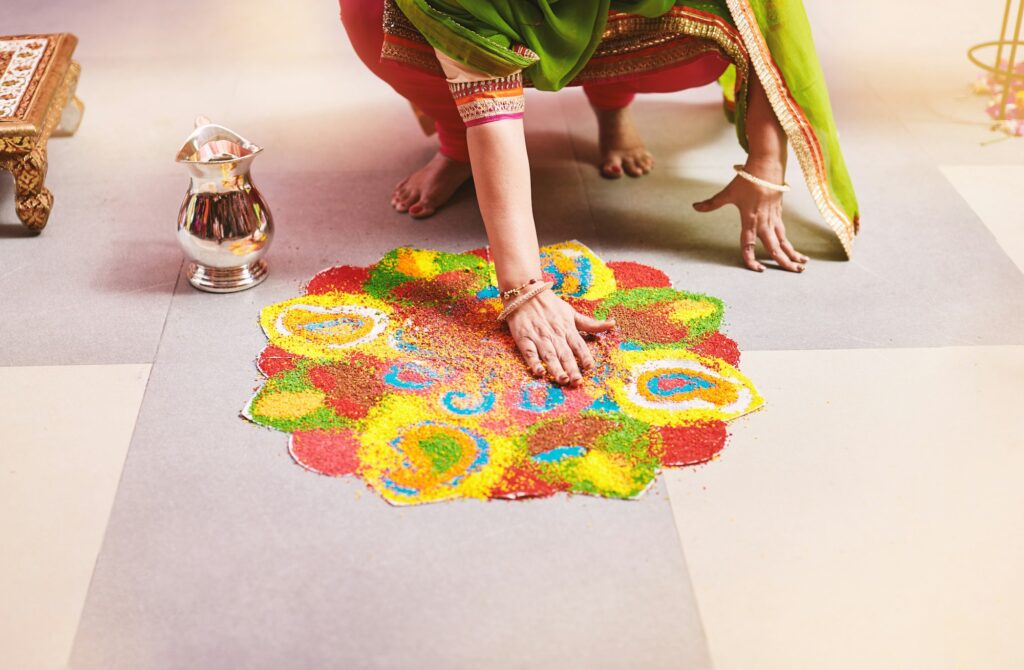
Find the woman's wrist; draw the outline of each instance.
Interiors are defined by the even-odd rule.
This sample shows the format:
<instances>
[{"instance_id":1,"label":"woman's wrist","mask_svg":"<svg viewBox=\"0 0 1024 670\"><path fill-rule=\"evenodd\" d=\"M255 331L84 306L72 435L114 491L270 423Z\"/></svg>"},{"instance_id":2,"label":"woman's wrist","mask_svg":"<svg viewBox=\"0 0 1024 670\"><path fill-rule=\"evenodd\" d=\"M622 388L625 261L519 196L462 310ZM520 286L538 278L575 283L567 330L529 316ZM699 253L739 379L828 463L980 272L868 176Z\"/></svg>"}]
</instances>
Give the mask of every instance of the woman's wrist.
<instances>
[{"instance_id":1,"label":"woman's wrist","mask_svg":"<svg viewBox=\"0 0 1024 670\"><path fill-rule=\"evenodd\" d=\"M498 290L504 292L527 284L532 280L539 282L542 278L538 251L532 258L518 258L510 259L507 255L500 257L495 253L495 263L498 282Z\"/></svg>"},{"instance_id":2,"label":"woman's wrist","mask_svg":"<svg viewBox=\"0 0 1024 670\"><path fill-rule=\"evenodd\" d=\"M744 169L747 173L764 180L774 183L781 184L785 182L785 175L786 167L784 157L776 156L758 156L750 155L744 165Z\"/></svg>"}]
</instances>

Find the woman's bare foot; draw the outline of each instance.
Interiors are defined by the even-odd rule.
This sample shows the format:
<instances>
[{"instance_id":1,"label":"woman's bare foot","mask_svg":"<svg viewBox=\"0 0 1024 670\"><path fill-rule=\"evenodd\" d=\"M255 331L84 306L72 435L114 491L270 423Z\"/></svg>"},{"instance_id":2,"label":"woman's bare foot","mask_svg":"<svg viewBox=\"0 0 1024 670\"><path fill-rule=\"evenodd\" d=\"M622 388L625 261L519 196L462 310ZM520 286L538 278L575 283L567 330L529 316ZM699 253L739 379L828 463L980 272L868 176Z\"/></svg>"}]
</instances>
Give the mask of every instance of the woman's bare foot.
<instances>
[{"instance_id":1,"label":"woman's bare foot","mask_svg":"<svg viewBox=\"0 0 1024 670\"><path fill-rule=\"evenodd\" d=\"M605 177L615 179L620 178L623 173L633 177L643 176L653 170L654 158L647 150L641 137L634 124L629 107L612 110L594 109L598 121L599 131L599 146L601 154L600 172Z\"/></svg>"},{"instance_id":2,"label":"woman's bare foot","mask_svg":"<svg viewBox=\"0 0 1024 670\"><path fill-rule=\"evenodd\" d=\"M438 152L427 164L402 181L396 186L391 199L392 206L399 212L407 212L414 218L420 219L431 216L451 198L462 184L471 177L470 163L451 160Z\"/></svg>"}]
</instances>

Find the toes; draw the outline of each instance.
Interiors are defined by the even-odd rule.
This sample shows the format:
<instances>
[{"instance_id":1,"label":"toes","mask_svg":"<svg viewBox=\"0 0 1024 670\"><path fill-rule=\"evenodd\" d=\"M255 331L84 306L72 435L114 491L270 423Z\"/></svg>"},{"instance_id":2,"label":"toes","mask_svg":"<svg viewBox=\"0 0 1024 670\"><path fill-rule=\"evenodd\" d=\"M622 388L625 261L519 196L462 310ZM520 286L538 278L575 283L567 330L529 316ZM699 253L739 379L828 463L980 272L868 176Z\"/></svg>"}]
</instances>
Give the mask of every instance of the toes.
<instances>
[{"instance_id":1,"label":"toes","mask_svg":"<svg viewBox=\"0 0 1024 670\"><path fill-rule=\"evenodd\" d=\"M643 175L644 173L641 167L637 163L636 159L632 157L627 157L623 159L623 166L626 173L632 177L638 177Z\"/></svg>"},{"instance_id":2,"label":"toes","mask_svg":"<svg viewBox=\"0 0 1024 670\"><path fill-rule=\"evenodd\" d=\"M602 176L612 179L617 179L621 177L623 173L622 164L622 159L618 156L611 156L605 160L601 167L601 172Z\"/></svg>"},{"instance_id":3,"label":"toes","mask_svg":"<svg viewBox=\"0 0 1024 670\"><path fill-rule=\"evenodd\" d=\"M429 196L424 196L409 208L409 212L412 218L421 219L426 218L432 215L436 212L437 207L434 203L435 201Z\"/></svg>"},{"instance_id":4,"label":"toes","mask_svg":"<svg viewBox=\"0 0 1024 670\"><path fill-rule=\"evenodd\" d=\"M398 195L398 197L393 201L393 205L396 210L403 213L408 211L410 206L418 200L418 192L403 190Z\"/></svg>"},{"instance_id":5,"label":"toes","mask_svg":"<svg viewBox=\"0 0 1024 670\"><path fill-rule=\"evenodd\" d=\"M644 174L648 174L652 171L654 164L654 159L652 155L646 152L644 152L638 160L638 162Z\"/></svg>"},{"instance_id":6,"label":"toes","mask_svg":"<svg viewBox=\"0 0 1024 670\"><path fill-rule=\"evenodd\" d=\"M395 189L392 193L390 200L391 205L394 207L400 200L401 195L402 193L403 187L401 184L395 188Z\"/></svg>"}]
</instances>

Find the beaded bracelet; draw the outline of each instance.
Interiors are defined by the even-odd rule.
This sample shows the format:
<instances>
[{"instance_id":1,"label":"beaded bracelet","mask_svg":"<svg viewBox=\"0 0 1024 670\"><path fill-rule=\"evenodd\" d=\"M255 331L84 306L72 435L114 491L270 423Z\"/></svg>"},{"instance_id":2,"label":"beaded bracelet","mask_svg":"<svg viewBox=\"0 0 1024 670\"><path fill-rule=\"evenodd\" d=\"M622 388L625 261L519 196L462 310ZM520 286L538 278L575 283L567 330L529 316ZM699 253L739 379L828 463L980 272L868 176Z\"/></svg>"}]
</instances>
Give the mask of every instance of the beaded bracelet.
<instances>
[{"instance_id":1,"label":"beaded bracelet","mask_svg":"<svg viewBox=\"0 0 1024 670\"><path fill-rule=\"evenodd\" d=\"M552 286L550 282L542 282L538 284L534 283L535 287L520 295L514 300L506 305L497 317L498 322L503 322L511 314L524 304Z\"/></svg>"},{"instance_id":2,"label":"beaded bracelet","mask_svg":"<svg viewBox=\"0 0 1024 670\"><path fill-rule=\"evenodd\" d=\"M536 283L537 279L531 279L523 285L505 291L501 291L499 295L502 300L506 301L521 294L524 289Z\"/></svg>"},{"instance_id":3,"label":"beaded bracelet","mask_svg":"<svg viewBox=\"0 0 1024 670\"><path fill-rule=\"evenodd\" d=\"M734 169L738 176L750 182L776 192L786 192L790 191L790 186L786 183L780 184L776 184L752 175L745 170L743 165L734 165Z\"/></svg>"}]
</instances>

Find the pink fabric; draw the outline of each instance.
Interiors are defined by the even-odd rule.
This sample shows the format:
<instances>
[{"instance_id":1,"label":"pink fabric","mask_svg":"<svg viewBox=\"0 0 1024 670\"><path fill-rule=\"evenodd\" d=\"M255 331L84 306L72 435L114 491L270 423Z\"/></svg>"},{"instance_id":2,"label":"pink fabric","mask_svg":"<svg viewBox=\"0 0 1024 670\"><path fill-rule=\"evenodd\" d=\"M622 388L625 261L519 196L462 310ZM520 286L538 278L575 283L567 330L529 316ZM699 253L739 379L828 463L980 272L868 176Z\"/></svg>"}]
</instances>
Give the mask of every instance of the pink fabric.
<instances>
[{"instance_id":1,"label":"pink fabric","mask_svg":"<svg viewBox=\"0 0 1024 670\"><path fill-rule=\"evenodd\" d=\"M513 114L505 114L497 115L466 122L464 126L469 127L502 120L515 119L523 119L523 113L515 113Z\"/></svg>"},{"instance_id":2,"label":"pink fabric","mask_svg":"<svg viewBox=\"0 0 1024 670\"><path fill-rule=\"evenodd\" d=\"M390 61L381 61L381 51L383 43L383 10L384 4L382 0L339 0L342 22L358 56L372 72L387 83L397 92L433 120L439 137L441 152L450 159L465 162L469 161L465 127L450 93L447 81L442 77L426 74Z\"/></svg>"},{"instance_id":3,"label":"pink fabric","mask_svg":"<svg viewBox=\"0 0 1024 670\"><path fill-rule=\"evenodd\" d=\"M468 162L469 158L466 136L466 127L453 100L446 80L390 61L382 61L380 56L383 43L383 0L339 0L342 22L357 54L370 70L435 122L442 154L453 160ZM725 70L729 63L717 53L709 53L688 62L661 71L639 76L631 80L609 84L587 84L582 87L592 106L601 109L620 109L630 104L637 93L661 93L678 91L713 83Z\"/></svg>"},{"instance_id":4,"label":"pink fabric","mask_svg":"<svg viewBox=\"0 0 1024 670\"><path fill-rule=\"evenodd\" d=\"M712 52L666 69L638 76L624 81L607 84L586 84L582 87L589 101L595 108L609 110L620 109L629 105L637 93L670 93L703 86L715 82L724 72L730 63L718 53Z\"/></svg>"}]
</instances>

